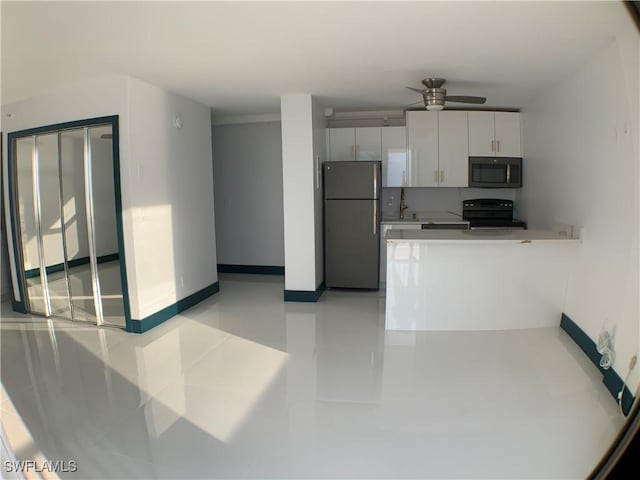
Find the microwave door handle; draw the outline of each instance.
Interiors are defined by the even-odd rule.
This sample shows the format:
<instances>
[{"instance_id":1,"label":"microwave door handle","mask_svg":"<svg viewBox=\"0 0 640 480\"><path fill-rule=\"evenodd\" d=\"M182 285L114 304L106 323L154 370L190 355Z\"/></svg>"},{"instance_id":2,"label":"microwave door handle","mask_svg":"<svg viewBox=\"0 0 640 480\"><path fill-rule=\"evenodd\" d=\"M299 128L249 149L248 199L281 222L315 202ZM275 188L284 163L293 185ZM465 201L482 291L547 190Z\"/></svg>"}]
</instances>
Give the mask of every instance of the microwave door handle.
<instances>
[{"instance_id":1,"label":"microwave door handle","mask_svg":"<svg viewBox=\"0 0 640 480\"><path fill-rule=\"evenodd\" d=\"M511 183L511 164L509 163L507 164L506 179L506 183L509 184Z\"/></svg>"}]
</instances>

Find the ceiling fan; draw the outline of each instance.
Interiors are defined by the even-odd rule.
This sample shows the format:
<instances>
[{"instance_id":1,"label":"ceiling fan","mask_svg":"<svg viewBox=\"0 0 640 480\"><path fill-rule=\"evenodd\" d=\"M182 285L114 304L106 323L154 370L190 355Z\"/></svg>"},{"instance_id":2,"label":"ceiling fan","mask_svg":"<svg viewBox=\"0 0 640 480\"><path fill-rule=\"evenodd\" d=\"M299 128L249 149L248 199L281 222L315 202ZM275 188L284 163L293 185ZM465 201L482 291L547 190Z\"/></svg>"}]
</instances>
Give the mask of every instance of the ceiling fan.
<instances>
[{"instance_id":1,"label":"ceiling fan","mask_svg":"<svg viewBox=\"0 0 640 480\"><path fill-rule=\"evenodd\" d=\"M441 86L447 81L441 78L425 78L421 83L427 88L421 89L406 86L406 88L418 93L422 94L425 107L428 110L435 111L443 109L445 101L454 102L479 104L483 104L487 101L485 97L469 96L449 96L446 94L447 90Z\"/></svg>"}]
</instances>

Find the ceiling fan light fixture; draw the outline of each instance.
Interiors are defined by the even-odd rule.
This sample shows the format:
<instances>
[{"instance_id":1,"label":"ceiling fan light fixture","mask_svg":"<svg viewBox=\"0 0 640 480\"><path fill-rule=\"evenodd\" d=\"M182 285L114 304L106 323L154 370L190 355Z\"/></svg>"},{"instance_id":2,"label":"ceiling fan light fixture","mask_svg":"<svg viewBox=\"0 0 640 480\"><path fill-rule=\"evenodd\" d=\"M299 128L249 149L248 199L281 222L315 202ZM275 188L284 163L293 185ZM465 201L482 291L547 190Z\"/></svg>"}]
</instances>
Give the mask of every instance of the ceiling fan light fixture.
<instances>
[{"instance_id":1,"label":"ceiling fan light fixture","mask_svg":"<svg viewBox=\"0 0 640 480\"><path fill-rule=\"evenodd\" d=\"M438 111L443 109L445 101L446 95L446 90L438 88L439 89L431 89L423 93L423 97L426 109L430 111Z\"/></svg>"}]
</instances>

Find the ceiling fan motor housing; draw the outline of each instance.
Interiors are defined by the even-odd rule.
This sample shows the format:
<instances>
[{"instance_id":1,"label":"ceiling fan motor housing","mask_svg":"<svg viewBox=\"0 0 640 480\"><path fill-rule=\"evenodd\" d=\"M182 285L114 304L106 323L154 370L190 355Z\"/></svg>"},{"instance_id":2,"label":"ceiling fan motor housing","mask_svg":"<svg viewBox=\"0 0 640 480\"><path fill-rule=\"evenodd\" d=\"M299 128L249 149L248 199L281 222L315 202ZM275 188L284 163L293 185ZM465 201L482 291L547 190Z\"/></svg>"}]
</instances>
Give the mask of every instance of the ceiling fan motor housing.
<instances>
[{"instance_id":1,"label":"ceiling fan motor housing","mask_svg":"<svg viewBox=\"0 0 640 480\"><path fill-rule=\"evenodd\" d=\"M438 106L443 107L445 102L446 96L446 89L440 88L430 88L423 93L423 97L426 109L430 109L430 107L437 107L431 109L436 109Z\"/></svg>"}]
</instances>

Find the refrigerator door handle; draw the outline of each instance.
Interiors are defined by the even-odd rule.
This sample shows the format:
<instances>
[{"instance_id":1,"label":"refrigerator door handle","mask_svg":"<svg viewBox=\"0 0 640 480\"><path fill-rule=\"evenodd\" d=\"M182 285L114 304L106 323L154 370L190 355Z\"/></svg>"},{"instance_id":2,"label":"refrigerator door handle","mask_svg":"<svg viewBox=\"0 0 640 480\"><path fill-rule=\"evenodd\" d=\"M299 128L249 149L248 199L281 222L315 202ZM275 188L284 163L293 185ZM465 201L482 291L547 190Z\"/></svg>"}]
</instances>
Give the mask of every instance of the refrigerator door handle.
<instances>
[{"instance_id":1,"label":"refrigerator door handle","mask_svg":"<svg viewBox=\"0 0 640 480\"><path fill-rule=\"evenodd\" d=\"M377 235L378 215L377 208L378 210L377 199L372 202L374 203L373 214L373 235L375 236Z\"/></svg>"},{"instance_id":2,"label":"refrigerator door handle","mask_svg":"<svg viewBox=\"0 0 640 480\"><path fill-rule=\"evenodd\" d=\"M378 172L379 172L377 163L373 163L372 165L373 169L373 196L374 198L378 198L378 186L379 182L378 179Z\"/></svg>"}]
</instances>

